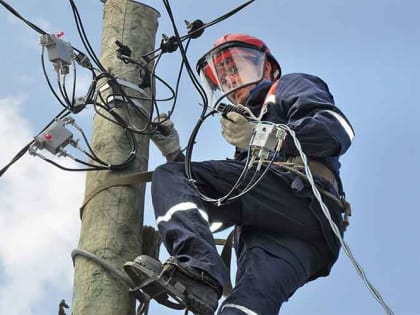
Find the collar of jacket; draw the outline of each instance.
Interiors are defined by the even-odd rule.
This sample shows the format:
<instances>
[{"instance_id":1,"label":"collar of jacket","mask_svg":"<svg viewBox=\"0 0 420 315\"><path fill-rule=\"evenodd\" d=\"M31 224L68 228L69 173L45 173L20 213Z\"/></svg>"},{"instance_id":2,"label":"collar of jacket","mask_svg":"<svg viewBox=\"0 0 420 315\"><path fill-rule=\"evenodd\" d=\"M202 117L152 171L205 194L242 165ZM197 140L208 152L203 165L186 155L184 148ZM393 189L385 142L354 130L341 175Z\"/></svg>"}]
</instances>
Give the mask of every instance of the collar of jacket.
<instances>
[{"instance_id":1,"label":"collar of jacket","mask_svg":"<svg viewBox=\"0 0 420 315\"><path fill-rule=\"evenodd\" d=\"M262 105L265 99L267 93L271 86L272 86L273 82L269 80L264 80L251 89L248 97L245 103L245 106L249 108L255 116L258 116L260 112L261 108Z\"/></svg>"}]
</instances>

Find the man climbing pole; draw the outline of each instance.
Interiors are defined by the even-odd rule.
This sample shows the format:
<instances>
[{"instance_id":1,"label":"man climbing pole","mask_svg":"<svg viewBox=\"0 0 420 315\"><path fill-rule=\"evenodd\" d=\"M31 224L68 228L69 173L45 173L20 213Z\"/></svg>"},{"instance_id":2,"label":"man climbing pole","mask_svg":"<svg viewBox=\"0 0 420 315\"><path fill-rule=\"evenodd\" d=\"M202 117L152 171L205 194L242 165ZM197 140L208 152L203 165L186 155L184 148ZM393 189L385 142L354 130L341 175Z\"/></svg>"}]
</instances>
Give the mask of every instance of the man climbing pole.
<instances>
[{"instance_id":1,"label":"man climbing pole","mask_svg":"<svg viewBox=\"0 0 420 315\"><path fill-rule=\"evenodd\" d=\"M155 169L152 184L152 198L158 227L163 242L171 257L164 265L145 256L138 256L134 262L125 263L125 269L137 284L155 272L171 284L181 286L183 294L179 296L186 308L196 314L212 314L216 311L222 290L229 277L227 270L216 250L211 228L218 224L219 230L231 226L235 227L235 248L237 255L236 285L219 309L218 314L278 314L281 305L302 285L321 276L327 276L338 257L340 245L321 209L303 172L303 162L291 135L285 137L280 151L260 182L242 197L219 204L203 200L201 193L216 199L227 194L240 176L245 166L256 123L239 113L232 111L224 114L221 120L222 136L236 148L234 160L193 162L194 186L184 175L184 156L180 151L179 138L172 122L166 121L171 130L170 135L154 134L154 140L169 162ZM309 162L309 167L332 217L342 234L345 226L343 200L344 194L339 175L339 157L347 151L354 135L352 127L344 115L336 106L326 83L316 76L299 73L281 75L281 67L262 40L243 34L228 34L217 40L213 48L198 61L197 69L209 98L224 94L234 104L249 109L251 116L263 121L286 125L294 131ZM148 288L150 294L166 290L162 282ZM262 160L262 168L268 167L269 161Z\"/></svg>"}]
</instances>

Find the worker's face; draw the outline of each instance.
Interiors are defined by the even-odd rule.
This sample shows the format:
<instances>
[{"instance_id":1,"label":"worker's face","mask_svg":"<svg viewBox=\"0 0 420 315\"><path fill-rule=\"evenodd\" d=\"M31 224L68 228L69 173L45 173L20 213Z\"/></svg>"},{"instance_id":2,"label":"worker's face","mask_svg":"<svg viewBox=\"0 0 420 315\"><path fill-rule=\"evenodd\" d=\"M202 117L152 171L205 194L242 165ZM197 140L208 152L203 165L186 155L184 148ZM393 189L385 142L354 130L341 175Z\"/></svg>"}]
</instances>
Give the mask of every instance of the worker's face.
<instances>
[{"instance_id":1,"label":"worker's face","mask_svg":"<svg viewBox=\"0 0 420 315\"><path fill-rule=\"evenodd\" d=\"M243 88L238 89L227 95L235 104L244 104L251 90L256 84L249 84L249 78L257 78L256 74L261 71L255 63L255 61L250 58L245 57L241 58L235 58L227 57L217 67L216 69L220 83L220 87L223 91L227 92L246 84Z\"/></svg>"},{"instance_id":2,"label":"worker's face","mask_svg":"<svg viewBox=\"0 0 420 315\"><path fill-rule=\"evenodd\" d=\"M233 46L229 47L216 48L205 55L199 62L199 73L205 89L210 101L214 103L219 102L223 97L227 96L234 104L245 104L251 89L264 78L264 72L266 65L266 55L260 50L251 47L241 47Z\"/></svg>"}]
</instances>

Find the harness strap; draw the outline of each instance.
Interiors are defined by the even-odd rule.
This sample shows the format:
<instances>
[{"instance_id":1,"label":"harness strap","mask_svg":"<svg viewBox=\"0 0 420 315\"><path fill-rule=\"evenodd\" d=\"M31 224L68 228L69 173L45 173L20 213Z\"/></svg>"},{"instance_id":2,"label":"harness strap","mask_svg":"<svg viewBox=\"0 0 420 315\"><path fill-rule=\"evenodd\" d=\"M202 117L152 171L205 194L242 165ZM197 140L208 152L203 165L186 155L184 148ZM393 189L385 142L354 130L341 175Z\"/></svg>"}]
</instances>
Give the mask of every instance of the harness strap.
<instances>
[{"instance_id":1,"label":"harness strap","mask_svg":"<svg viewBox=\"0 0 420 315\"><path fill-rule=\"evenodd\" d=\"M335 189L338 193L339 191L339 186L336 177L332 171L326 166L320 162L314 160L310 160L308 163L309 169L310 169L312 174L323 178L329 182ZM304 164L302 158L299 156L295 156L293 157L289 157L287 160L288 163L292 163L292 166L297 167L303 168ZM274 162L274 164L279 163L284 163L282 162Z\"/></svg>"},{"instance_id":2,"label":"harness strap","mask_svg":"<svg viewBox=\"0 0 420 315\"><path fill-rule=\"evenodd\" d=\"M134 186L138 184L149 182L151 181L153 172L151 171L142 172L136 173L129 175L118 177L110 179L103 183L97 186L91 191L86 194L84 200L80 209L80 218L82 218L84 208L90 200L94 197L99 193L109 188L119 186Z\"/></svg>"},{"instance_id":3,"label":"harness strap","mask_svg":"<svg viewBox=\"0 0 420 315\"><path fill-rule=\"evenodd\" d=\"M223 289L223 296L227 297L230 293L232 289L232 284L230 276L230 270L232 253L234 230L232 230L229 234L226 240L220 239L215 239L216 246L217 245L223 245L223 247L222 251L220 255L227 269L229 275L228 280Z\"/></svg>"},{"instance_id":4,"label":"harness strap","mask_svg":"<svg viewBox=\"0 0 420 315\"><path fill-rule=\"evenodd\" d=\"M339 198L325 190L318 187L319 192L323 195L336 203L340 208L344 214L343 221L343 228L345 231L349 224L349 218L351 215L351 204L343 197ZM308 180L306 175L302 171L302 165L298 163L284 162L274 162L274 164L287 170L292 172L302 178ZM330 181L319 174L320 173L313 172L315 176L316 175L322 177L328 181ZM311 170L312 171L312 167Z\"/></svg>"}]
</instances>

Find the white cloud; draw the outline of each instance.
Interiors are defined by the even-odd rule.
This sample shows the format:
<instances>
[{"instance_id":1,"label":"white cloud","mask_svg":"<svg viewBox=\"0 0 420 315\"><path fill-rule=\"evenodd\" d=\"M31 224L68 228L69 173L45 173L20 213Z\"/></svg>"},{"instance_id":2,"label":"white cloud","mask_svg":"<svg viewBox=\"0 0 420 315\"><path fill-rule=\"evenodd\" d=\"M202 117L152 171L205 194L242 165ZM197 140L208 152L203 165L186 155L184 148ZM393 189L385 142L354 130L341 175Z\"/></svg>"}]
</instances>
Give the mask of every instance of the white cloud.
<instances>
[{"instance_id":1,"label":"white cloud","mask_svg":"<svg viewBox=\"0 0 420 315\"><path fill-rule=\"evenodd\" d=\"M79 207L82 201L85 174L62 171L37 158L26 155L0 177L0 314L29 315L39 300L44 299L48 296L47 288L72 287L73 269L70 257L71 250L76 247L79 233ZM0 167L9 162L20 148L30 141L35 132L30 128L30 124L18 114L22 100L9 98L0 100Z\"/></svg>"}]
</instances>

